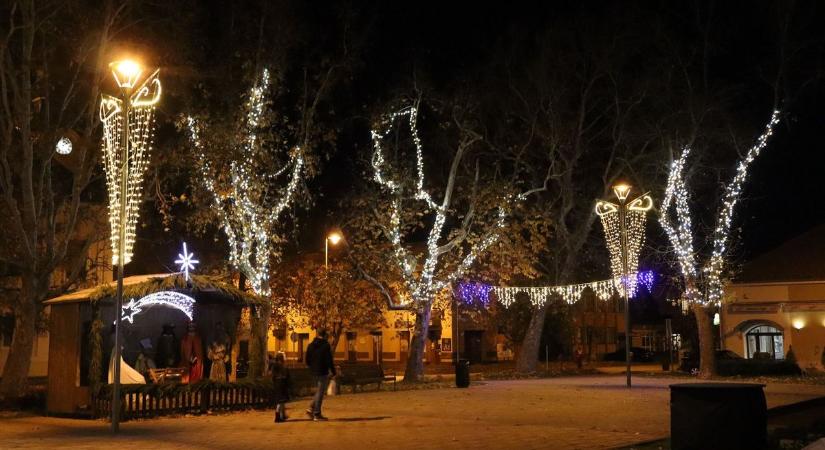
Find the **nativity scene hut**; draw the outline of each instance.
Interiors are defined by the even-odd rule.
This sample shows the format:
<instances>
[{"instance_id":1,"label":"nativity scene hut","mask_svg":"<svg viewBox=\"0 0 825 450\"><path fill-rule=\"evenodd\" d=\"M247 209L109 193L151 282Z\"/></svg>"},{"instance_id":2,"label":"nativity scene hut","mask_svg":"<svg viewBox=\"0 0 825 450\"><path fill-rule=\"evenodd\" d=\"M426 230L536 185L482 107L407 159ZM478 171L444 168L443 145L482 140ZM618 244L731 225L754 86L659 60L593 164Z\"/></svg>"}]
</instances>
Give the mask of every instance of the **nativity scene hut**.
<instances>
[{"instance_id":1,"label":"nativity scene hut","mask_svg":"<svg viewBox=\"0 0 825 450\"><path fill-rule=\"evenodd\" d=\"M178 411L205 407L211 398L204 386L220 386L223 391L232 391L222 406L252 406L255 401L264 402L265 394L256 395L249 387L233 386L235 381L247 375L250 342L255 339L248 320L264 300L216 277L175 273L132 276L124 279L124 304L121 312L122 340L121 372L123 417L154 415L161 410L173 408ZM47 413L55 415L109 416L110 412L114 334L116 282L63 295L44 302L50 307L49 328L50 339L47 396Z\"/></svg>"}]
</instances>

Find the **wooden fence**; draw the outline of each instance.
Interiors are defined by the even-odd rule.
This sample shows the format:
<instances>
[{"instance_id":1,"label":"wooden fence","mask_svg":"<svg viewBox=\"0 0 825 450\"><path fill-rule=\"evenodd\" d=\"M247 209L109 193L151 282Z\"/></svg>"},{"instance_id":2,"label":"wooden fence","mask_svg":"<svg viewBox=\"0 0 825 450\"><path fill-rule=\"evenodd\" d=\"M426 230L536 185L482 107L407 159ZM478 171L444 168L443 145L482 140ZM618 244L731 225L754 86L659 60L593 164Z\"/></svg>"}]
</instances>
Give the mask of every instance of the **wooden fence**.
<instances>
[{"instance_id":1,"label":"wooden fence","mask_svg":"<svg viewBox=\"0 0 825 450\"><path fill-rule=\"evenodd\" d=\"M204 413L209 410L232 410L254 408L264 408L272 405L270 394L252 389L251 387L238 385L239 386L206 386L196 391L192 391L183 389L159 394L148 392L131 391L121 392L121 420L127 420L135 418L148 418L166 415L193 413ZM103 396L95 399L95 412L98 417L107 417L111 415L111 396Z\"/></svg>"}]
</instances>

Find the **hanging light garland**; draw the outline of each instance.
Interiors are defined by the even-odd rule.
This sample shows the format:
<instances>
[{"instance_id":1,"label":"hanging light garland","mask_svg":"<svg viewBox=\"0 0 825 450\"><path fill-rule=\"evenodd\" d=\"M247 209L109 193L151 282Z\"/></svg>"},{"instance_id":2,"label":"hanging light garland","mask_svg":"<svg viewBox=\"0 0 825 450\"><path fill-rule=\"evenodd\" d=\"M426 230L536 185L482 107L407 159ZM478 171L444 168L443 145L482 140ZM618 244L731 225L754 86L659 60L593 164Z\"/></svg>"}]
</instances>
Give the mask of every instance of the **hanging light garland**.
<instances>
[{"instance_id":1,"label":"hanging light garland","mask_svg":"<svg viewBox=\"0 0 825 450\"><path fill-rule=\"evenodd\" d=\"M212 196L214 208L218 215L229 242L230 252L230 262L246 276L254 292L259 295L270 295L269 274L271 257L277 253L274 236L274 230L283 213L292 202L301 179L305 162L302 149L298 146L291 151L287 162L280 170L266 174L259 173L256 158L269 151L264 145L258 135L259 128L264 126L268 93L271 81L269 71L264 68L258 83L253 86L244 105L245 115L243 140L238 144L240 157L230 163L228 183L219 183L220 177L207 154L199 136L202 131L198 122L191 116L186 119L191 141L196 152L203 185ZM276 196L271 184L287 172L289 177L285 187L280 190L274 203L267 200Z\"/></svg>"},{"instance_id":2,"label":"hanging light garland","mask_svg":"<svg viewBox=\"0 0 825 450\"><path fill-rule=\"evenodd\" d=\"M605 301L617 294L620 285L611 279L577 284L554 286L528 287L511 287L497 286L491 287L490 292L495 295L498 300L503 306L507 307L514 302L519 294L527 295L532 305L541 307L551 296L560 296L565 303L572 304L580 299L584 291L588 289L594 292L600 300ZM638 283L644 285L649 293L653 288L654 277L653 271L642 271L631 277L637 280L634 284ZM473 293L472 289L465 291L459 290L460 298L464 299L464 292Z\"/></svg>"},{"instance_id":3,"label":"hanging light garland","mask_svg":"<svg viewBox=\"0 0 825 450\"><path fill-rule=\"evenodd\" d=\"M123 161L123 139L124 127L122 109L122 100L108 95L102 95L99 111L99 117L103 124L103 162L108 194L108 205L111 236L110 240L113 264L118 264L118 258L121 226L125 227L125 243L124 264L131 260L139 211L142 200L143 180L150 160L153 135L155 106L161 97L161 85L158 77L159 71L155 71L140 87L134 90L129 98L128 121L129 133L126 154L126 161ZM124 162L126 166L126 191L122 192L121 179ZM125 223L121 223L120 206L125 203Z\"/></svg>"}]
</instances>

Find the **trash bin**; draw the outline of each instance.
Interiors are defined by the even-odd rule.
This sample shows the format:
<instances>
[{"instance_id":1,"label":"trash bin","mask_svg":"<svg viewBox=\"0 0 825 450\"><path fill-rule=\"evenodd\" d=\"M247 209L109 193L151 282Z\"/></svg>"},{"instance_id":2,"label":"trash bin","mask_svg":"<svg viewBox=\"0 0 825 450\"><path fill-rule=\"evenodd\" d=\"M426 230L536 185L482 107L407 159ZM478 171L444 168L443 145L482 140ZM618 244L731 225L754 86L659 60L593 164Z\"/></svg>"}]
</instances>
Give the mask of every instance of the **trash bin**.
<instances>
[{"instance_id":1,"label":"trash bin","mask_svg":"<svg viewBox=\"0 0 825 450\"><path fill-rule=\"evenodd\" d=\"M670 385L671 393L671 450L701 449L706 450L722 449L727 450L764 448L766 444L767 410L763 384L737 383L686 383Z\"/></svg>"},{"instance_id":2,"label":"trash bin","mask_svg":"<svg viewBox=\"0 0 825 450\"><path fill-rule=\"evenodd\" d=\"M463 359L459 359L456 365L456 387L461 388L465 388L470 386L469 360Z\"/></svg>"}]
</instances>

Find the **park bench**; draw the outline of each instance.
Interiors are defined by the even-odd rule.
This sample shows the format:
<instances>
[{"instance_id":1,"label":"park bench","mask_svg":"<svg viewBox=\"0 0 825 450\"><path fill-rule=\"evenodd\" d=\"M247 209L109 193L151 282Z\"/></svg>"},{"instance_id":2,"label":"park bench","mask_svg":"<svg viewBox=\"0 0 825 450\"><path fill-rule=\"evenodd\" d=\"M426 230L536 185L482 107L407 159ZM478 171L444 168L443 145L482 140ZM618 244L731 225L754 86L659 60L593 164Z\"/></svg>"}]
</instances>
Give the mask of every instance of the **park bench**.
<instances>
[{"instance_id":1,"label":"park bench","mask_svg":"<svg viewBox=\"0 0 825 450\"><path fill-rule=\"evenodd\" d=\"M358 386L363 389L363 385L376 384L380 390L381 384L386 381L392 381L394 391L396 379L394 371L385 371L379 364L345 364L340 367L337 381L339 385L346 386L351 386L353 393Z\"/></svg>"}]
</instances>

